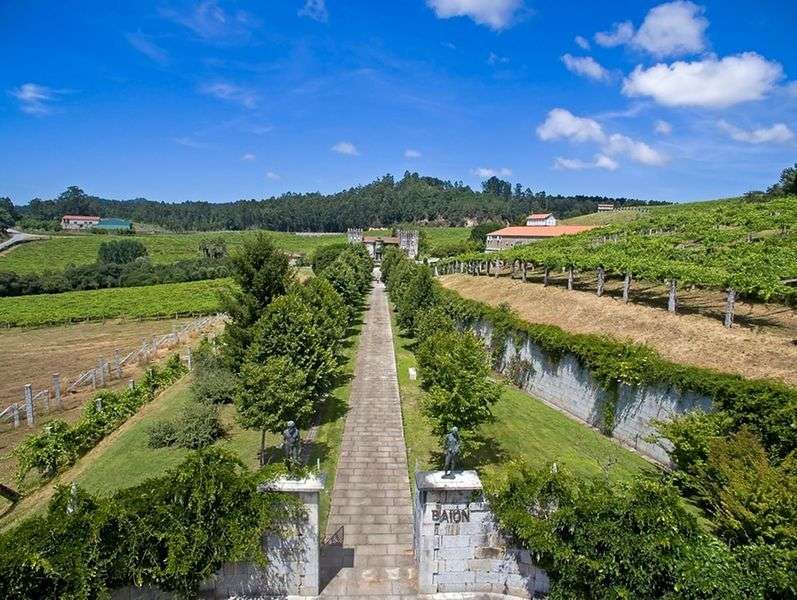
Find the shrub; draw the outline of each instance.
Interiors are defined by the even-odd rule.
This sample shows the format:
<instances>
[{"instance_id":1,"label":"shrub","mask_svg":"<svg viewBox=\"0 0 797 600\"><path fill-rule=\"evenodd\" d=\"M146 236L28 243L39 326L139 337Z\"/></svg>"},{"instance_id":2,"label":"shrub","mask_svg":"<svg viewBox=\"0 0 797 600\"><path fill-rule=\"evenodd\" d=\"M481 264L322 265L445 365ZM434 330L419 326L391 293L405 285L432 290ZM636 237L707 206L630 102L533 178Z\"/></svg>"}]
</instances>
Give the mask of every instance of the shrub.
<instances>
[{"instance_id":1,"label":"shrub","mask_svg":"<svg viewBox=\"0 0 797 600\"><path fill-rule=\"evenodd\" d=\"M418 342L422 343L433 335L455 332L455 325L453 320L447 313L443 307L437 305L432 307L421 310L415 317L415 336Z\"/></svg>"},{"instance_id":2,"label":"shrub","mask_svg":"<svg viewBox=\"0 0 797 600\"><path fill-rule=\"evenodd\" d=\"M223 436L225 432L219 419L217 406L196 402L190 402L185 408L174 425L176 434L175 439L175 445L190 449L198 449L207 447Z\"/></svg>"},{"instance_id":3,"label":"shrub","mask_svg":"<svg viewBox=\"0 0 797 600\"><path fill-rule=\"evenodd\" d=\"M117 264L124 264L131 263L141 257L147 256L147 249L139 240L115 240L102 243L98 250L97 262L101 264L106 264L110 263Z\"/></svg>"},{"instance_id":4,"label":"shrub","mask_svg":"<svg viewBox=\"0 0 797 600\"><path fill-rule=\"evenodd\" d=\"M236 376L225 364L222 356L216 352L206 338L199 345L192 355L193 369L193 374L190 385L193 398L197 401L212 404L219 404L232 402L237 384Z\"/></svg>"},{"instance_id":5,"label":"shrub","mask_svg":"<svg viewBox=\"0 0 797 600\"><path fill-rule=\"evenodd\" d=\"M331 264L336 260L341 253L348 249L349 243L338 243L320 247L315 250L312 256L311 263L313 271L316 275L320 274Z\"/></svg>"},{"instance_id":6,"label":"shrub","mask_svg":"<svg viewBox=\"0 0 797 600\"><path fill-rule=\"evenodd\" d=\"M159 448L168 447L176 444L178 435L176 424L172 421L163 420L155 423L147 430L148 444L149 448Z\"/></svg>"}]
</instances>

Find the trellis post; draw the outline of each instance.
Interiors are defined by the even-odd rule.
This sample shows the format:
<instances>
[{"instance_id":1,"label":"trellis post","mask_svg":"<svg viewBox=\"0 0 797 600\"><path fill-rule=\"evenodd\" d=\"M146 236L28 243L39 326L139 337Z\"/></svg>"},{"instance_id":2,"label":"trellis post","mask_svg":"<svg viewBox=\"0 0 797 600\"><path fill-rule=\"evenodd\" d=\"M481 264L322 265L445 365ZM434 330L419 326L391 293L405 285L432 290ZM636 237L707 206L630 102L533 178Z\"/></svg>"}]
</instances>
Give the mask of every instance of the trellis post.
<instances>
[{"instance_id":1,"label":"trellis post","mask_svg":"<svg viewBox=\"0 0 797 600\"><path fill-rule=\"evenodd\" d=\"M600 265L597 269L597 290L596 292L598 297L601 297L603 295L605 283L605 269Z\"/></svg>"},{"instance_id":2,"label":"trellis post","mask_svg":"<svg viewBox=\"0 0 797 600\"><path fill-rule=\"evenodd\" d=\"M98 368L97 368L99 376L99 384L101 387L105 386L105 371L104 362L102 358L98 361Z\"/></svg>"},{"instance_id":3,"label":"trellis post","mask_svg":"<svg viewBox=\"0 0 797 600\"><path fill-rule=\"evenodd\" d=\"M114 359L116 375L117 379L122 379L122 371L120 351L119 349L116 349L114 355Z\"/></svg>"},{"instance_id":4,"label":"trellis post","mask_svg":"<svg viewBox=\"0 0 797 600\"><path fill-rule=\"evenodd\" d=\"M732 288L728 288L727 293L726 308L724 320L724 324L726 328L730 328L733 324L735 303L736 297L736 291Z\"/></svg>"},{"instance_id":5,"label":"trellis post","mask_svg":"<svg viewBox=\"0 0 797 600\"><path fill-rule=\"evenodd\" d=\"M61 388L60 373L54 373L52 376L52 383L54 391L54 397L55 405L58 409L62 408L61 397Z\"/></svg>"},{"instance_id":6,"label":"trellis post","mask_svg":"<svg viewBox=\"0 0 797 600\"><path fill-rule=\"evenodd\" d=\"M525 283L527 280L527 265L526 261L523 261L522 266L522 281Z\"/></svg>"},{"instance_id":7,"label":"trellis post","mask_svg":"<svg viewBox=\"0 0 797 600\"><path fill-rule=\"evenodd\" d=\"M568 291L572 291L573 287L573 268L574 267L570 266L567 271L567 289Z\"/></svg>"},{"instance_id":8,"label":"trellis post","mask_svg":"<svg viewBox=\"0 0 797 600\"><path fill-rule=\"evenodd\" d=\"M186 356L188 372L192 370L192 352L190 347L188 347L187 350L187 358Z\"/></svg>"},{"instance_id":9,"label":"trellis post","mask_svg":"<svg viewBox=\"0 0 797 600\"><path fill-rule=\"evenodd\" d=\"M33 400L32 385L27 383L24 387L24 392L26 415L26 419L28 427L33 427L34 423L34 413Z\"/></svg>"},{"instance_id":10,"label":"trellis post","mask_svg":"<svg viewBox=\"0 0 797 600\"><path fill-rule=\"evenodd\" d=\"M625 272L623 287L622 299L624 303L629 303L629 294L632 278L630 271Z\"/></svg>"},{"instance_id":11,"label":"trellis post","mask_svg":"<svg viewBox=\"0 0 797 600\"><path fill-rule=\"evenodd\" d=\"M546 265L544 268L543 281L543 286L546 287L549 285L549 269Z\"/></svg>"},{"instance_id":12,"label":"trellis post","mask_svg":"<svg viewBox=\"0 0 797 600\"><path fill-rule=\"evenodd\" d=\"M677 302L677 294L676 290L677 286L677 281L674 279L670 279L669 282L668 307L668 311L674 313L676 312Z\"/></svg>"},{"instance_id":13,"label":"trellis post","mask_svg":"<svg viewBox=\"0 0 797 600\"><path fill-rule=\"evenodd\" d=\"M18 428L20 423L19 410L17 403L15 402L12 406L12 416L13 420L14 428Z\"/></svg>"}]
</instances>

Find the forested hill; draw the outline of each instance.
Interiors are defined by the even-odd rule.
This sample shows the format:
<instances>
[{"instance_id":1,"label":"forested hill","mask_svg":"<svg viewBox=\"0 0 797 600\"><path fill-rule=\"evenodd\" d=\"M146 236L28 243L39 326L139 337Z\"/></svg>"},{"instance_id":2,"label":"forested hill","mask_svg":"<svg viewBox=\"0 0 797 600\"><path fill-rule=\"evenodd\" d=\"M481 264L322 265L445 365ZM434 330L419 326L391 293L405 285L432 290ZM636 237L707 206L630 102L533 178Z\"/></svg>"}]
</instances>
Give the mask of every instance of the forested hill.
<instances>
[{"instance_id":1,"label":"forested hill","mask_svg":"<svg viewBox=\"0 0 797 600\"><path fill-rule=\"evenodd\" d=\"M403 223L425 223L457 226L476 221L503 221L509 223L519 222L530 212L540 211L553 212L557 217L564 218L595 212L597 203L610 201L618 205L640 205L649 203L625 198L608 198L600 196L579 196L569 197L549 195L503 181L494 177L484 182L482 192L477 192L459 182L454 183L407 172L398 182L390 174L369 184L329 195L317 193L300 194L290 193L262 200L242 200L230 203L191 202L175 203L156 202L142 199L120 201L88 196L80 188L71 187L54 200L35 199L20 210L24 217L45 220L59 219L65 214L82 214L125 218L138 222L154 224L175 231L261 228L282 231L343 231L352 227L377 227Z\"/></svg>"}]
</instances>

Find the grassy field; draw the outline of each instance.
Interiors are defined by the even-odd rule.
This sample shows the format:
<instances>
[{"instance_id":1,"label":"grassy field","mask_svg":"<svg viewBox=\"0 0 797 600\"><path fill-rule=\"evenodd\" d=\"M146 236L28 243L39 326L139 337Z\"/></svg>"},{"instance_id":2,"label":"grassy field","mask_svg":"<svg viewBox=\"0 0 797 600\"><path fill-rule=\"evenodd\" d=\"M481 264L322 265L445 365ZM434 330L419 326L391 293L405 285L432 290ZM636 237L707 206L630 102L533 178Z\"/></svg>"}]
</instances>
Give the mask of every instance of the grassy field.
<instances>
[{"instance_id":1,"label":"grassy field","mask_svg":"<svg viewBox=\"0 0 797 600\"><path fill-rule=\"evenodd\" d=\"M76 265L89 264L95 262L100 244L113 239L133 239L141 241L147 248L149 256L154 263L170 263L178 260L199 257L199 242L209 237L222 236L225 240L229 250L239 246L245 238L255 235L254 231L228 231L176 234L159 234L128 236L112 236L88 234L57 235L47 239L20 245L0 255L0 271L12 271L20 274L41 272L47 270L62 270L71 264ZM267 232L279 248L287 252L309 255L318 247L346 241L346 234L316 235L301 235L283 232ZM426 227L422 229L430 246L465 240L469 234L469 228L444 228ZM383 235L389 235L390 230L372 230Z\"/></svg>"},{"instance_id":2,"label":"grassy field","mask_svg":"<svg viewBox=\"0 0 797 600\"><path fill-rule=\"evenodd\" d=\"M147 444L147 430L156 422L177 417L182 409L191 399L188 376L158 396L79 461L74 467L21 501L13 511L0 520L0 528L6 528L11 523L44 509L56 485L68 485L75 481L91 493L104 495L136 485L177 465L184 459L188 451L180 448L150 449ZM316 437L310 444L308 464L314 466L319 459L322 474L326 476L326 486L321 495L321 532L328 514L348 401L351 375L353 371L361 327L359 322L351 331L344 347L343 381L332 393L320 416ZM227 428L227 436L216 444L232 451L251 469L259 468L258 453L260 445L260 432L244 429L236 422L234 405L221 406L221 417ZM281 455L281 436L269 434L267 440L269 455L278 460Z\"/></svg>"},{"instance_id":3,"label":"grassy field","mask_svg":"<svg viewBox=\"0 0 797 600\"><path fill-rule=\"evenodd\" d=\"M634 221L649 214L648 213L632 210L619 210L608 212L598 212L564 219L559 223L570 225L604 225L629 222Z\"/></svg>"},{"instance_id":4,"label":"grassy field","mask_svg":"<svg viewBox=\"0 0 797 600\"><path fill-rule=\"evenodd\" d=\"M176 234L162 234L127 236L112 236L88 234L58 235L45 240L24 244L0 255L0 271L13 271L20 274L53 270L62 270L70 264L78 265L94 263L99 246L104 242L116 239L134 239L142 242L147 248L149 256L154 263L170 263L178 260L199 257L199 244L204 238L220 236L224 238L229 251L238 246L248 237L255 235L254 231L229 231ZM267 232L279 248L287 252L309 254L320 246L343 242L346 238L344 234L330 235L300 235L282 232Z\"/></svg>"},{"instance_id":5,"label":"grassy field","mask_svg":"<svg viewBox=\"0 0 797 600\"><path fill-rule=\"evenodd\" d=\"M214 313L220 309L219 292L230 285L230 279L219 279L136 287L80 291L51 294L0 298L0 327L49 325L81 321L92 321L119 318L137 319L181 315L197 315Z\"/></svg>"},{"instance_id":6,"label":"grassy field","mask_svg":"<svg viewBox=\"0 0 797 600\"><path fill-rule=\"evenodd\" d=\"M607 473L610 478L625 479L653 467L637 454L621 447L599 433L577 422L507 383L503 396L493 408L495 422L481 426L479 432L487 441L483 449L464 466L481 469L489 469L514 458L521 458L533 465L541 465L553 461L563 465L577 475L591 476ZM419 403L423 393L417 381L409 380L408 369L417 365L411 350L413 341L398 334L398 328L393 321L394 339L409 467L411 472L416 468L420 469L441 468L441 441L431 434L431 424L421 412Z\"/></svg>"}]
</instances>

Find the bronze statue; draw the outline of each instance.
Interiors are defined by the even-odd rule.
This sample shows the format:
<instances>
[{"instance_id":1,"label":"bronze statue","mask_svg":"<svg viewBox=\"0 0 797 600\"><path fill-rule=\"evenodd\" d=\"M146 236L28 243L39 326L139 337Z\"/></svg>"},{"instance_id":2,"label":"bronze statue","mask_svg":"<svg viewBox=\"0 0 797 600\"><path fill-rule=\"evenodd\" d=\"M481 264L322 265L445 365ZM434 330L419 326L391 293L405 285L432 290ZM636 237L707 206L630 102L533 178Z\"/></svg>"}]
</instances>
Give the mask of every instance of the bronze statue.
<instances>
[{"instance_id":1,"label":"bronze statue","mask_svg":"<svg viewBox=\"0 0 797 600\"><path fill-rule=\"evenodd\" d=\"M445 451L444 477L454 478L453 472L456 468L457 458L461 449L460 437L457 429L454 425L446 436L444 441Z\"/></svg>"},{"instance_id":2,"label":"bronze statue","mask_svg":"<svg viewBox=\"0 0 797 600\"><path fill-rule=\"evenodd\" d=\"M300 433L294 422L295 421L287 421L287 427L283 433L283 448L285 455L287 461L298 465L300 461Z\"/></svg>"}]
</instances>

